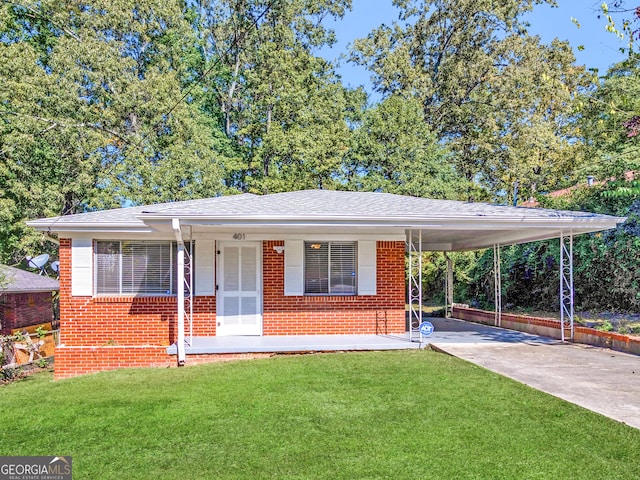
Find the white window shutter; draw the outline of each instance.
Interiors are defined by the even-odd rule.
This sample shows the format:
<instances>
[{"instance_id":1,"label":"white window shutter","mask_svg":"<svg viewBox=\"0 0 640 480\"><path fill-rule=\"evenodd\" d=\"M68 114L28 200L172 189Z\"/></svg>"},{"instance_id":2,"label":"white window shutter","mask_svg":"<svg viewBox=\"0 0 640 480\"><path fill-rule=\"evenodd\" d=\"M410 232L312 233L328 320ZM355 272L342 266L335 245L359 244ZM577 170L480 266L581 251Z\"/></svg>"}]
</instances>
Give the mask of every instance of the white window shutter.
<instances>
[{"instance_id":1,"label":"white window shutter","mask_svg":"<svg viewBox=\"0 0 640 480\"><path fill-rule=\"evenodd\" d=\"M376 263L377 258L376 253L377 241L360 241L358 244L358 275L357 279L358 285L358 295L376 295L377 292L376 287L377 280Z\"/></svg>"},{"instance_id":2,"label":"white window shutter","mask_svg":"<svg viewBox=\"0 0 640 480\"><path fill-rule=\"evenodd\" d=\"M215 240L197 240L195 247L195 294L200 296L215 295Z\"/></svg>"},{"instance_id":3,"label":"white window shutter","mask_svg":"<svg viewBox=\"0 0 640 480\"><path fill-rule=\"evenodd\" d=\"M304 253L304 242L301 240L294 240L290 241L285 241L284 262L285 260L284 279L284 296L302 296L304 293L304 279L303 275Z\"/></svg>"},{"instance_id":4,"label":"white window shutter","mask_svg":"<svg viewBox=\"0 0 640 480\"><path fill-rule=\"evenodd\" d=\"M91 239L81 239L73 238L71 248L71 294L74 296L93 296L93 273L92 269L93 251L93 243Z\"/></svg>"}]
</instances>

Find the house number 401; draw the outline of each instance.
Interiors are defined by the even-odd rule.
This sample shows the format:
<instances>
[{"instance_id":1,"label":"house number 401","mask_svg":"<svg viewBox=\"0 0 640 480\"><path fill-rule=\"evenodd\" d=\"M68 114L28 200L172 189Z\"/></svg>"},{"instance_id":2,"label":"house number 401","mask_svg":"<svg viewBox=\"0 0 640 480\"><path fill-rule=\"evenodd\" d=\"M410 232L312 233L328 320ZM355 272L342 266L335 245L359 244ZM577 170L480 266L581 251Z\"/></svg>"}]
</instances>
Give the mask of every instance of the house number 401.
<instances>
[{"instance_id":1,"label":"house number 401","mask_svg":"<svg viewBox=\"0 0 640 480\"><path fill-rule=\"evenodd\" d=\"M243 233L235 233L232 238L236 240L244 240L245 238L245 234Z\"/></svg>"}]
</instances>

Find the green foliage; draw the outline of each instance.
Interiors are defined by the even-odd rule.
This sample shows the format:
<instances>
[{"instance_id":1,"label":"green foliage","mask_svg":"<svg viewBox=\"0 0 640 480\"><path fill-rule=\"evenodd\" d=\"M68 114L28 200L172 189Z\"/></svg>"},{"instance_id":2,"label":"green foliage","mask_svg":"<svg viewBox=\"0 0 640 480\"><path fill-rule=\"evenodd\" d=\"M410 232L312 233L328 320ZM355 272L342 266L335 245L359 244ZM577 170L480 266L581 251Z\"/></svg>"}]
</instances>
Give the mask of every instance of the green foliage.
<instances>
[{"instance_id":1,"label":"green foliage","mask_svg":"<svg viewBox=\"0 0 640 480\"><path fill-rule=\"evenodd\" d=\"M47 359L45 358L40 358L35 361L35 365L40 368L45 368L47 367L49 363Z\"/></svg>"},{"instance_id":2,"label":"green foliage","mask_svg":"<svg viewBox=\"0 0 640 480\"><path fill-rule=\"evenodd\" d=\"M599 213L626 216L627 220L615 229L593 234L580 235L574 238L574 281L576 310L619 311L635 312L640 311L640 199L607 195L609 188L617 188L614 184L574 189L571 195L557 198L542 197L543 207L591 211ZM559 240L551 240L528 244L503 247L501 253L502 265L503 305L550 311L559 309ZM486 251L472 270L468 301L475 300L482 306L491 307L493 300L493 259L491 251Z\"/></svg>"},{"instance_id":3,"label":"green foliage","mask_svg":"<svg viewBox=\"0 0 640 480\"><path fill-rule=\"evenodd\" d=\"M0 383L5 383L13 381L19 378L23 374L23 369L19 367L0 367Z\"/></svg>"},{"instance_id":4,"label":"green foliage","mask_svg":"<svg viewBox=\"0 0 640 480\"><path fill-rule=\"evenodd\" d=\"M391 193L434 198L456 198L462 189L453 165L451 155L441 146L423 118L422 106L415 98L404 98L398 95L389 97L365 112L359 126L353 132L352 145L345 157L342 180L344 188L368 191L382 191Z\"/></svg>"},{"instance_id":5,"label":"green foliage","mask_svg":"<svg viewBox=\"0 0 640 480\"><path fill-rule=\"evenodd\" d=\"M613 330L613 326L611 322L607 320L597 327L597 331L598 330L606 332L609 332Z\"/></svg>"},{"instance_id":6,"label":"green foliage","mask_svg":"<svg viewBox=\"0 0 640 480\"><path fill-rule=\"evenodd\" d=\"M48 332L44 327L40 326L38 326L35 332L38 338L41 339L45 337Z\"/></svg>"},{"instance_id":7,"label":"green foliage","mask_svg":"<svg viewBox=\"0 0 640 480\"><path fill-rule=\"evenodd\" d=\"M615 35L622 40L626 40L626 48L621 48L622 53L626 50L632 55L634 52L634 48L640 36L640 31L637 24L640 20L640 9L633 1L629 2L624 0L613 0L610 2L603 2L599 5L601 14L597 18L603 18L606 22L605 28L609 32Z\"/></svg>"},{"instance_id":8,"label":"green foliage","mask_svg":"<svg viewBox=\"0 0 640 480\"><path fill-rule=\"evenodd\" d=\"M502 247L500 253L501 261L502 299L503 307L507 309L515 307L551 311L558 309L558 293L559 285L558 268L559 248L558 241L546 241L520 245ZM485 250L471 270L468 292L469 297L466 302L484 308L493 308L494 300L493 250Z\"/></svg>"},{"instance_id":9,"label":"green foliage","mask_svg":"<svg viewBox=\"0 0 640 480\"><path fill-rule=\"evenodd\" d=\"M572 119L575 113L573 101L578 92L590 85L591 80L582 67L575 66L573 53L567 43L556 40L545 46L538 37L529 36L523 16L542 0L511 0L498 2L482 0L399 0L394 3L400 8L400 21L378 27L365 38L355 42L351 60L368 68L372 73L375 89L385 97L396 95L415 98L422 105L424 121L440 141L448 146L459 174L467 180L465 198L479 200L484 196L470 186L477 181L494 197L504 191L511 192L514 182L519 182L522 194L527 196L557 185L567 172L583 161L581 144L574 141L576 134Z\"/></svg>"},{"instance_id":10,"label":"green foliage","mask_svg":"<svg viewBox=\"0 0 640 480\"><path fill-rule=\"evenodd\" d=\"M636 198L640 197L640 181L636 180L628 182L621 181L617 182L617 188L604 192L605 196L613 198L626 198L631 197Z\"/></svg>"},{"instance_id":11,"label":"green foliage","mask_svg":"<svg viewBox=\"0 0 640 480\"><path fill-rule=\"evenodd\" d=\"M219 65L219 74L209 77L203 82L205 90L210 92L211 111L217 112L225 135L236 148L237 155L227 165L225 176L226 186L231 189L259 193L275 192L307 188L331 188L349 142L349 130L345 121L350 112L364 106L364 94L344 89L328 62L314 54L316 50L335 41L333 32L322 25L325 16L340 18L351 4L350 0L307 2L299 0L283 2L269 2L262 0L224 1L203 3L196 10L196 23L206 64Z\"/></svg>"},{"instance_id":12,"label":"green foliage","mask_svg":"<svg viewBox=\"0 0 640 480\"><path fill-rule=\"evenodd\" d=\"M577 171L583 177L588 174L593 175L599 180L614 177L621 181L619 185L620 189L610 188L611 196L638 194L637 185L633 186L623 182L625 172L640 169L639 153L640 149L639 123L640 117L640 54L631 54L628 59L612 66L596 90L581 100L581 109L580 122L581 132L587 142L591 159L588 165Z\"/></svg>"},{"instance_id":13,"label":"green foliage","mask_svg":"<svg viewBox=\"0 0 640 480\"><path fill-rule=\"evenodd\" d=\"M426 303L444 304L446 293L445 294L447 267L445 255L441 252L425 252L423 255L423 297ZM470 280L470 274L472 269L481 255L481 252L453 252L448 254L453 263L453 271L454 277L453 286L454 288L453 297L453 302L464 302L469 298L468 287Z\"/></svg>"},{"instance_id":14,"label":"green foliage","mask_svg":"<svg viewBox=\"0 0 640 480\"><path fill-rule=\"evenodd\" d=\"M4 87L0 92L0 240L0 261L16 263L26 254L39 253L48 246L41 244L40 236L24 226L24 219L74 213L88 209L215 195L222 192L222 157L217 150L215 127L191 98L183 98L183 88L191 65L180 57L192 49L194 33L183 17L181 2L148 0L133 5L120 2L93 2L84 6L72 1L47 0L42 2L4 3L0 6L0 78Z\"/></svg>"}]
</instances>

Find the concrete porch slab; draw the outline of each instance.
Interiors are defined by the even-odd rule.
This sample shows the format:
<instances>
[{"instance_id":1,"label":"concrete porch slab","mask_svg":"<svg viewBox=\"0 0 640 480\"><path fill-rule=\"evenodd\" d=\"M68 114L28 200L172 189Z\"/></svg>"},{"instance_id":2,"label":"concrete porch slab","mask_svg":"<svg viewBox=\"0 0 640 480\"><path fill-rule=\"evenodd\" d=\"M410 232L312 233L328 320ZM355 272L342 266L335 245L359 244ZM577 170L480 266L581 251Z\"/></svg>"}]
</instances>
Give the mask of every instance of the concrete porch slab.
<instances>
[{"instance_id":1,"label":"concrete porch slab","mask_svg":"<svg viewBox=\"0 0 640 480\"><path fill-rule=\"evenodd\" d=\"M408 335L396 335L299 335L283 336L238 336L216 337L193 337L192 345L186 344L185 349L185 354L266 353L321 352L334 351L355 351L411 349L425 347L417 341L411 342ZM173 344L167 348L167 354L177 355L177 346Z\"/></svg>"},{"instance_id":2,"label":"concrete porch slab","mask_svg":"<svg viewBox=\"0 0 640 480\"><path fill-rule=\"evenodd\" d=\"M430 344L503 343L547 344L558 343L557 340L499 328L476 324L454 319L429 318L436 330L430 337L423 337L423 344L419 343L419 334L413 333L413 341L409 338L409 333L384 335L299 335L277 336L250 336L194 337L191 345L187 344L185 350L186 354L257 353L341 351L391 350L422 348ZM174 355L178 353L175 343L167 348L167 353Z\"/></svg>"}]
</instances>

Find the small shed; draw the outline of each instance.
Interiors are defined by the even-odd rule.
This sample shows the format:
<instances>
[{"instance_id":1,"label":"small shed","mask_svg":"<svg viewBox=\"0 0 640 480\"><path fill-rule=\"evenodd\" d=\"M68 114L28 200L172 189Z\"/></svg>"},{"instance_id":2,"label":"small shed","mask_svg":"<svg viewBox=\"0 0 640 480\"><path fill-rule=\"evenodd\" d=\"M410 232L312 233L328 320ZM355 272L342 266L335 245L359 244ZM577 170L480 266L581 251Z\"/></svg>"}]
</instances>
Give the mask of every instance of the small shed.
<instances>
[{"instance_id":1,"label":"small shed","mask_svg":"<svg viewBox=\"0 0 640 480\"><path fill-rule=\"evenodd\" d=\"M20 329L35 325L52 323L54 319L54 311L53 304L54 292L59 292L59 281L51 278L8 266L0 265L0 309L0 334L6 335L11 334L13 330Z\"/></svg>"}]
</instances>

